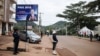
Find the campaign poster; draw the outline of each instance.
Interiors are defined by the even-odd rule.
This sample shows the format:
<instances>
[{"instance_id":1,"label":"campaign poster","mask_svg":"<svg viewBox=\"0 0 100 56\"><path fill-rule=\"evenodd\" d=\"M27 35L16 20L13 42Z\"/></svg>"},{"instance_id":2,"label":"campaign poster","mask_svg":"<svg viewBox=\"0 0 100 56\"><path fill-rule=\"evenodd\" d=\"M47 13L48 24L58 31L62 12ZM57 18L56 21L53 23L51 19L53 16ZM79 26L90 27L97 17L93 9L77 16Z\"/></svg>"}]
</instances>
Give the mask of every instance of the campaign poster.
<instances>
[{"instance_id":1,"label":"campaign poster","mask_svg":"<svg viewBox=\"0 0 100 56\"><path fill-rule=\"evenodd\" d=\"M25 20L30 21L38 21L38 5L36 4L32 4L30 5L16 5L16 21L27 21Z\"/></svg>"}]
</instances>

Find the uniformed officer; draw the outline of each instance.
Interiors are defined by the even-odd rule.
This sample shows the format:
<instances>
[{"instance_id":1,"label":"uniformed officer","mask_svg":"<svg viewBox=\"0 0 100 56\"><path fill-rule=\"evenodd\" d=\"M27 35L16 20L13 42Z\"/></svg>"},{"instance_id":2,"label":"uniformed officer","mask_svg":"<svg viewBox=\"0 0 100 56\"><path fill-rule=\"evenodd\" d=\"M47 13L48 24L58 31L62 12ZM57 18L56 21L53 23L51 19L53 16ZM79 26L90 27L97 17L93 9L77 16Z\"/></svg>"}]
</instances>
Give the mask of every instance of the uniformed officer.
<instances>
[{"instance_id":1,"label":"uniformed officer","mask_svg":"<svg viewBox=\"0 0 100 56\"><path fill-rule=\"evenodd\" d=\"M18 53L18 49L19 41L18 29L14 29L13 35L14 39L13 41L14 43L14 53L12 54L16 55Z\"/></svg>"}]
</instances>

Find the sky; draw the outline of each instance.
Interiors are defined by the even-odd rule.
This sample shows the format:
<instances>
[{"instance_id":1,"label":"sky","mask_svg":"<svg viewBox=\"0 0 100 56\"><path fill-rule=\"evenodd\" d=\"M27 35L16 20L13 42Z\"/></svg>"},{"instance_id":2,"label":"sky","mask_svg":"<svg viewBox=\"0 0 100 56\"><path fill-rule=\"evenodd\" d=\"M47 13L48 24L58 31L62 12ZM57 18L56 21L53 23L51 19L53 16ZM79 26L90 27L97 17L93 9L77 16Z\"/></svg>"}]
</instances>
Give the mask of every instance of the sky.
<instances>
[{"instance_id":1,"label":"sky","mask_svg":"<svg viewBox=\"0 0 100 56\"><path fill-rule=\"evenodd\" d=\"M66 6L70 5L70 4L79 2L80 1L88 1L86 2L95 1L93 0L17 0L17 4L38 4L39 8L39 12L43 13L41 14L42 24L44 26L46 26L51 25L59 21L68 21L63 18L57 17L56 16L56 15L63 12L66 8ZM34 22L38 24L40 23L38 22Z\"/></svg>"}]
</instances>

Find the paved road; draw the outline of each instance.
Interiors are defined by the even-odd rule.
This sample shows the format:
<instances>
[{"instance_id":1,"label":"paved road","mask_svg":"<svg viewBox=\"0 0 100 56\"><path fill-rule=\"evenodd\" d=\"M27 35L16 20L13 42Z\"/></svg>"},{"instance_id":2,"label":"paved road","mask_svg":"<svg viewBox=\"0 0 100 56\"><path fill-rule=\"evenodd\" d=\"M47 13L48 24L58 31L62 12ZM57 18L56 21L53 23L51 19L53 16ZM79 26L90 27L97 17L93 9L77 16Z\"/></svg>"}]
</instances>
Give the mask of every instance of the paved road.
<instances>
[{"instance_id":1,"label":"paved road","mask_svg":"<svg viewBox=\"0 0 100 56\"><path fill-rule=\"evenodd\" d=\"M83 38L81 39L74 36L58 36L57 35L59 42L57 46L59 48L66 48L67 49L78 56L100 56L100 42L95 41L95 40L92 42L89 41L89 39L85 39Z\"/></svg>"}]
</instances>

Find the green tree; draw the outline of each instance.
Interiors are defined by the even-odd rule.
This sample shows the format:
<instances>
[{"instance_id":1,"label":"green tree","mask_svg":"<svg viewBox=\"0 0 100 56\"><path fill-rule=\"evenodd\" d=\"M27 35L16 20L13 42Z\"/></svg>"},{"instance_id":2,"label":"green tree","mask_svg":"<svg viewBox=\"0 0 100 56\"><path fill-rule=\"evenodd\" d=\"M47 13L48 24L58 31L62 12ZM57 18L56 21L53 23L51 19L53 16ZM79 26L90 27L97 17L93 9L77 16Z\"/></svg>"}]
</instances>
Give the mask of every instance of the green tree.
<instances>
[{"instance_id":1,"label":"green tree","mask_svg":"<svg viewBox=\"0 0 100 56\"><path fill-rule=\"evenodd\" d=\"M90 2L86 5L84 6L88 8L88 12L100 12L100 0L95 0Z\"/></svg>"},{"instance_id":2,"label":"green tree","mask_svg":"<svg viewBox=\"0 0 100 56\"><path fill-rule=\"evenodd\" d=\"M84 7L86 2L82 1L81 1L75 4L71 4L70 6L66 6L66 10L62 13L64 14L57 14L57 17L62 17L72 22L71 24L73 25L70 25L70 29L71 29L75 30L73 31L74 33L76 29L77 30L78 30L83 27L86 26L91 29L95 29L94 28L95 25L96 27L97 23L96 21L97 17L92 17L94 16L89 17L85 15L89 14L88 10L89 9ZM76 32L77 32L77 31L76 31Z\"/></svg>"}]
</instances>

